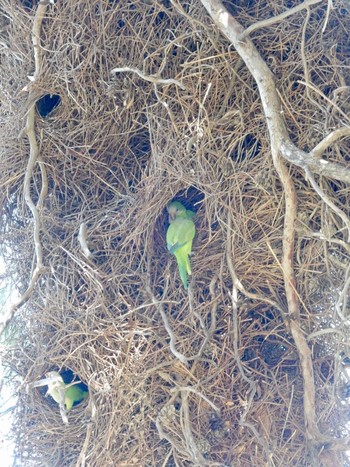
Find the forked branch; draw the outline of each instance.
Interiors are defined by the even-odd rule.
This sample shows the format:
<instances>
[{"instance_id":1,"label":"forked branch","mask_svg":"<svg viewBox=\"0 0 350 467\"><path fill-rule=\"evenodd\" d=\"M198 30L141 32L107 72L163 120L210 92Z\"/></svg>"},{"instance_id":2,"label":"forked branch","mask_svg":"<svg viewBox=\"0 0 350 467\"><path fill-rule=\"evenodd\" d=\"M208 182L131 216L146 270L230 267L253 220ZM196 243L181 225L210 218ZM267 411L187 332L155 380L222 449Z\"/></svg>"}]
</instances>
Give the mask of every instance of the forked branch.
<instances>
[{"instance_id":1,"label":"forked branch","mask_svg":"<svg viewBox=\"0 0 350 467\"><path fill-rule=\"evenodd\" d=\"M297 295L293 261L294 249L295 224L297 212L297 197L293 181L282 157L299 166L320 173L322 165L321 160L317 160L318 164L310 166L310 155L302 151L291 142L281 112L282 105L276 88L272 72L262 58L252 41L247 37L241 40L244 29L228 12L218 0L201 0L216 25L231 42L243 60L257 83L265 115L271 142L271 152L275 168L280 178L284 188L285 206L282 265L287 302L292 335L296 345L301 365L304 382L304 411L305 423L309 439L315 441L320 439L320 434L317 426L315 408L315 389L311 351L301 330L299 322L299 299ZM350 178L343 167L337 178ZM327 173L327 164L323 164L323 173Z\"/></svg>"},{"instance_id":2,"label":"forked branch","mask_svg":"<svg viewBox=\"0 0 350 467\"><path fill-rule=\"evenodd\" d=\"M321 149L328 147L328 144L320 144L313 150L308 153L298 148L290 139L288 133L282 114L282 104L277 91L273 74L259 53L252 41L247 37L242 40L241 38L244 33L244 29L228 11L224 8L219 0L200 0L211 16L215 24L233 45L245 63L257 83L263 108L265 114L272 147L276 149L282 157L293 164L305 169L307 167L311 172L316 173L349 183L350 181L350 172L347 167L340 164L321 159ZM332 135L333 141L348 134L347 129L345 128Z\"/></svg>"}]
</instances>

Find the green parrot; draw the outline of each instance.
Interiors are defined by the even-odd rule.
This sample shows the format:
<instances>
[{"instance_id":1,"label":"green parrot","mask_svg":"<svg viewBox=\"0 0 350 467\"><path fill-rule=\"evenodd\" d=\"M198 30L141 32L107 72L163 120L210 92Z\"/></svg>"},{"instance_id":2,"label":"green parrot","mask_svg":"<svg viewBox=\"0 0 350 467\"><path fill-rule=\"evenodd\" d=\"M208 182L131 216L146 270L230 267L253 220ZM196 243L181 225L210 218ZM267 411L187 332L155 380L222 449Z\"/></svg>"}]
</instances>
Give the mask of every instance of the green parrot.
<instances>
[{"instance_id":1,"label":"green parrot","mask_svg":"<svg viewBox=\"0 0 350 467\"><path fill-rule=\"evenodd\" d=\"M78 403L82 401L88 397L88 391L82 389L79 383L73 384L68 384L64 383L62 376L56 371L51 371L46 374L46 378L51 378L52 382L48 382L48 387L47 394L51 396L60 406L64 404L66 412L67 411L71 410L75 402Z\"/></svg>"},{"instance_id":2,"label":"green parrot","mask_svg":"<svg viewBox=\"0 0 350 467\"><path fill-rule=\"evenodd\" d=\"M192 210L187 210L179 201L172 201L167 207L169 215L169 220L170 224L166 234L167 247L171 254L175 255L178 264L179 274L185 289L188 289L187 274L191 274L191 269L189 257L192 247L192 242L195 235L195 225L192 219L195 214Z\"/></svg>"}]
</instances>

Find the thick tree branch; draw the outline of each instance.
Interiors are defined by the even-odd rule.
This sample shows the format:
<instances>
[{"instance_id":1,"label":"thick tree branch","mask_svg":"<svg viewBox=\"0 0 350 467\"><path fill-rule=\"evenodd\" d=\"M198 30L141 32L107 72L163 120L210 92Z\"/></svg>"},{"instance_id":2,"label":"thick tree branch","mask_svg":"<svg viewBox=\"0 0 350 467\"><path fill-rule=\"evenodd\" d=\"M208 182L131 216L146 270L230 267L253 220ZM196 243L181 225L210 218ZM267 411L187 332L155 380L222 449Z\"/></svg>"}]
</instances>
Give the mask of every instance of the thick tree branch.
<instances>
[{"instance_id":1,"label":"thick tree branch","mask_svg":"<svg viewBox=\"0 0 350 467\"><path fill-rule=\"evenodd\" d=\"M309 439L315 441L320 439L320 434L316 423L315 402L315 389L311 353L299 323L299 300L297 295L293 261L294 249L295 224L297 211L297 197L293 181L281 156L304 168L312 169L309 165L309 155L300 150L291 142L283 119L281 115L281 102L274 81L273 74L250 39L246 37L243 41L239 40L243 33L243 28L227 11L218 0L201 0L214 22L221 31L232 43L243 60L257 83L266 119L271 142L271 151L274 165L283 185L285 200L285 206L282 265L291 331L299 355L304 382L304 411L305 423ZM323 164L326 172L327 164ZM321 163L318 159L318 163L321 168ZM315 171L319 172L315 166Z\"/></svg>"},{"instance_id":2,"label":"thick tree branch","mask_svg":"<svg viewBox=\"0 0 350 467\"><path fill-rule=\"evenodd\" d=\"M271 141L271 146L276 148L283 158L296 165L304 169L306 167L312 172L327 176L345 182L350 183L350 172L347 167L340 164L328 162L319 158L320 154L318 146L317 157L313 152L307 153L301 150L290 140L286 126L281 113L282 108L282 104L277 91L273 74L259 53L252 41L247 37L243 40L240 39L245 29L234 19L222 5L219 0L200 0L211 16L215 24L233 45L243 60L256 81L259 91Z\"/></svg>"}]
</instances>

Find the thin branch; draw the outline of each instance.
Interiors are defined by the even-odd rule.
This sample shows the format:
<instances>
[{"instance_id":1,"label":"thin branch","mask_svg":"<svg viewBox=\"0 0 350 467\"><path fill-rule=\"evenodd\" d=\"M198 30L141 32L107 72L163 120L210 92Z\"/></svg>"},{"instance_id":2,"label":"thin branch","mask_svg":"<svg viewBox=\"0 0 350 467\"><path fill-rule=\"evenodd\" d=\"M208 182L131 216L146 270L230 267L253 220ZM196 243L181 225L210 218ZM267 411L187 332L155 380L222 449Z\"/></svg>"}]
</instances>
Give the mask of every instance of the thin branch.
<instances>
[{"instance_id":1,"label":"thin branch","mask_svg":"<svg viewBox=\"0 0 350 467\"><path fill-rule=\"evenodd\" d=\"M191 392L197 395L205 400L216 412L220 413L220 409L209 399L203 394L195 388L194 387L186 386L176 387L176 390L180 391L184 391Z\"/></svg>"},{"instance_id":2,"label":"thin branch","mask_svg":"<svg viewBox=\"0 0 350 467\"><path fill-rule=\"evenodd\" d=\"M344 315L347 311L348 305L348 299L347 301L349 287L350 285L350 264L347 269L345 279L345 283L342 289L339 294L338 299L334 306L335 309L340 319L348 325L349 325L349 319Z\"/></svg>"},{"instance_id":3,"label":"thin branch","mask_svg":"<svg viewBox=\"0 0 350 467\"><path fill-rule=\"evenodd\" d=\"M244 370L240 357L238 346L239 335L238 316L238 288L237 286L240 282L236 275L234 268L232 259L233 257L232 244L231 246L232 238L232 221L231 216L229 213L228 221L226 251L226 258L232 282L232 290L230 294L232 307L233 327L233 345L234 355L238 368L243 380L249 384L249 389L248 400L245 406L245 408L240 418L239 424L244 427L250 429L258 441L262 446L268 459L270 458L270 453L267 445L254 426L246 421L247 415L251 408L257 389L256 382L247 376Z\"/></svg>"},{"instance_id":4,"label":"thin branch","mask_svg":"<svg viewBox=\"0 0 350 467\"><path fill-rule=\"evenodd\" d=\"M300 49L300 53L303 66L305 80L308 85L311 81L311 78L305 51L306 39L306 33L308 24L311 16L311 12L309 7L306 8L307 12L306 17L303 26L302 31L302 35ZM311 103L316 106L321 112L324 112L324 108L312 97L309 87L307 85L306 90L306 94Z\"/></svg>"},{"instance_id":5,"label":"thin branch","mask_svg":"<svg viewBox=\"0 0 350 467\"><path fill-rule=\"evenodd\" d=\"M308 168L305 168L305 172L306 176L313 188L317 193L325 204L326 204L342 219L348 230L348 242L350 242L350 220L346 214L339 208L335 205L333 201L326 195L318 185L315 180L315 179L311 173Z\"/></svg>"},{"instance_id":6,"label":"thin branch","mask_svg":"<svg viewBox=\"0 0 350 467\"><path fill-rule=\"evenodd\" d=\"M81 223L79 230L78 238L82 251L86 258L90 259L92 257L92 253L89 249L87 242L87 227L85 223Z\"/></svg>"},{"instance_id":7,"label":"thin branch","mask_svg":"<svg viewBox=\"0 0 350 467\"><path fill-rule=\"evenodd\" d=\"M189 361L183 354L176 349L176 337L172 329L167 316L163 308L162 302L157 301L154 296L149 286L146 284L146 289L150 297L152 302L156 308L159 312L163 321L164 326L169 336L170 340L169 346L170 350L177 359L185 365L187 365ZM164 296L166 296L167 290L167 284L164 290Z\"/></svg>"},{"instance_id":8,"label":"thin branch","mask_svg":"<svg viewBox=\"0 0 350 467\"><path fill-rule=\"evenodd\" d=\"M30 149L30 154L25 174L23 191L25 201L31 212L33 217L33 236L35 252L35 266L32 272L29 284L26 290L10 307L5 318L0 324L0 336L11 321L17 309L27 301L33 290L43 270L42 253L42 246L40 240L40 235L41 223L38 209L43 205L43 198L47 192L47 178L44 164L40 164L42 179L42 186L41 191L37 205L33 202L30 192L31 181L33 174L34 168L40 157L39 150L34 128L35 120L35 102L33 102L28 110L25 130L29 141ZM42 23L47 7L49 3L39 3L37 9L34 19L32 31L32 41L34 54L35 68L33 81L36 81L41 71L41 57L40 36Z\"/></svg>"},{"instance_id":9,"label":"thin branch","mask_svg":"<svg viewBox=\"0 0 350 467\"><path fill-rule=\"evenodd\" d=\"M184 90L186 89L184 85L180 82L178 80L172 79L163 79L156 76L148 75L143 74L141 71L135 68L129 67L124 67L118 68L118 67L111 70L111 73L116 73L131 72L137 74L138 76L146 81L156 84L173 84L180 87L180 88Z\"/></svg>"},{"instance_id":10,"label":"thin branch","mask_svg":"<svg viewBox=\"0 0 350 467\"><path fill-rule=\"evenodd\" d=\"M198 446L195 438L192 432L190 420L190 409L188 401L188 393L182 396L181 411L182 419L183 432L188 451L191 455L193 463L196 465L204 466L208 464L202 454Z\"/></svg>"},{"instance_id":11,"label":"thin branch","mask_svg":"<svg viewBox=\"0 0 350 467\"><path fill-rule=\"evenodd\" d=\"M309 154L297 148L290 140L281 141L280 152L282 156L291 163L298 166L304 170L308 168L311 172L326 176L346 183L350 183L350 173L349 169L341 164L322 159L321 159L313 154L313 149Z\"/></svg>"},{"instance_id":12,"label":"thin branch","mask_svg":"<svg viewBox=\"0 0 350 467\"><path fill-rule=\"evenodd\" d=\"M171 327L168 319L161 303L156 303L155 301L154 305L155 304L162 318L164 326L169 336L170 340L169 347L174 356L184 364L187 365L188 361L188 359L180 352L176 349L176 337Z\"/></svg>"},{"instance_id":13,"label":"thin branch","mask_svg":"<svg viewBox=\"0 0 350 467\"><path fill-rule=\"evenodd\" d=\"M280 22L284 19L292 15L297 13L302 10L307 8L312 5L322 2L324 0L306 0L305 2L290 9L274 17L254 23L245 30L243 32L238 39L242 40L256 30L273 25L274 24Z\"/></svg>"},{"instance_id":14,"label":"thin branch","mask_svg":"<svg viewBox=\"0 0 350 467\"><path fill-rule=\"evenodd\" d=\"M350 122L350 118L349 117L343 110L330 99L320 90L314 85L309 82L305 82L298 79L297 83L301 84L309 88L319 95L330 104L330 106L334 107L348 122Z\"/></svg>"},{"instance_id":15,"label":"thin branch","mask_svg":"<svg viewBox=\"0 0 350 467\"><path fill-rule=\"evenodd\" d=\"M89 446L90 441L91 437L94 427L93 423L89 423L87 426L85 440L77 461L76 466L77 467L85 467L86 463L86 453Z\"/></svg>"},{"instance_id":16,"label":"thin branch","mask_svg":"<svg viewBox=\"0 0 350 467\"><path fill-rule=\"evenodd\" d=\"M332 1L333 0L328 0L327 10L325 19L324 24L322 28L322 35L325 31L329 20L330 12L330 11L334 9L334 7Z\"/></svg>"},{"instance_id":17,"label":"thin branch","mask_svg":"<svg viewBox=\"0 0 350 467\"><path fill-rule=\"evenodd\" d=\"M335 130L326 136L323 140L318 143L316 147L312 150L310 154L314 157L321 157L321 156L328 148L329 147L338 140L344 137L349 136L350 136L350 128L348 127L344 127Z\"/></svg>"},{"instance_id":18,"label":"thin branch","mask_svg":"<svg viewBox=\"0 0 350 467\"><path fill-rule=\"evenodd\" d=\"M344 338L346 337L345 333L341 330L336 328L325 328L327 329L322 329L318 331L316 331L312 333L307 336L307 340L309 341L318 337L323 336L326 334L338 334Z\"/></svg>"}]
</instances>

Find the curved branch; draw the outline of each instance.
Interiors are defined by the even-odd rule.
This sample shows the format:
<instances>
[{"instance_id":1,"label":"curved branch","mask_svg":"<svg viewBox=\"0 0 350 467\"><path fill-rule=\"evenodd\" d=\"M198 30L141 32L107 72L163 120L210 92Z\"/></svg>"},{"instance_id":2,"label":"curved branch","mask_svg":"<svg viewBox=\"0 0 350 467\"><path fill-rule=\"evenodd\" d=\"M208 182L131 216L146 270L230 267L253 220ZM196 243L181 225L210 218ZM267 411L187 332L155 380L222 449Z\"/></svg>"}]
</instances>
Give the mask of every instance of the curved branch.
<instances>
[{"instance_id":1,"label":"curved branch","mask_svg":"<svg viewBox=\"0 0 350 467\"><path fill-rule=\"evenodd\" d=\"M295 223L297 211L297 198L293 181L281 156L288 160L291 156L297 160L299 165L303 167L309 167L309 155L300 150L290 140L285 123L281 115L281 102L276 89L272 72L260 55L252 41L248 38L240 40L244 29L228 12L222 5L219 0L200 0L216 25L232 44L245 63L257 83L265 115L271 142L271 149L273 161L284 188L285 206L282 265L291 331L298 353L301 365L304 382L304 414L306 429L310 440L320 440L320 434L316 423L315 400L315 388L311 353L299 323L299 300L296 290L293 260L294 250Z\"/></svg>"},{"instance_id":2,"label":"curved branch","mask_svg":"<svg viewBox=\"0 0 350 467\"><path fill-rule=\"evenodd\" d=\"M42 253L42 246L40 240L40 231L41 225L38 207L41 207L47 191L47 178L44 164L40 163L42 179L42 186L41 191L37 205L33 202L30 192L30 185L35 165L39 161L40 157L38 144L36 138L34 125L35 121L35 101L28 110L25 131L29 141L30 149L30 153L24 179L24 185L23 189L25 201L31 212L33 217L33 236L36 260L34 268L32 272L29 284L26 290L10 307L5 318L0 324L0 335L2 334L12 319L17 309L27 301L35 286L43 270ZM37 80L41 70L41 54L40 39L41 27L44 16L49 3L41 2L38 5L33 24L32 33L32 42L34 55L35 69L32 81Z\"/></svg>"},{"instance_id":3,"label":"curved branch","mask_svg":"<svg viewBox=\"0 0 350 467\"><path fill-rule=\"evenodd\" d=\"M185 87L182 83L177 80L170 78L169 79L165 79L155 76L150 75L146 75L139 70L135 68L131 67L122 67L120 68L118 67L111 70L111 74L116 73L131 72L137 74L138 76L146 81L156 84L169 84L167 85L173 84L180 87L180 88L184 90L186 89Z\"/></svg>"},{"instance_id":4,"label":"curved branch","mask_svg":"<svg viewBox=\"0 0 350 467\"><path fill-rule=\"evenodd\" d=\"M265 114L272 147L276 147L279 153L283 158L296 165L304 169L307 167L310 171L349 183L350 181L350 174L348 168L343 165L320 160L319 158L314 156L313 151L306 153L300 149L290 140L287 129L281 113L282 105L276 87L273 74L259 53L252 41L247 37L241 41L241 37L244 32L242 25L235 20L222 5L219 0L200 0L212 18L215 24L233 45L238 53L244 61L255 80L257 84L263 108Z\"/></svg>"},{"instance_id":5,"label":"curved branch","mask_svg":"<svg viewBox=\"0 0 350 467\"><path fill-rule=\"evenodd\" d=\"M314 157L321 157L321 156L327 149L329 147L334 143L341 138L348 136L350 136L350 128L346 127L336 129L326 136L323 140L318 143L316 147L312 150L310 154Z\"/></svg>"},{"instance_id":6,"label":"curved branch","mask_svg":"<svg viewBox=\"0 0 350 467\"><path fill-rule=\"evenodd\" d=\"M284 12L274 17L254 23L245 30L238 39L242 40L254 31L271 25L281 21L286 18L300 11L309 7L310 6L321 2L323 0L307 0L303 3L298 5L297 6L287 10Z\"/></svg>"},{"instance_id":7,"label":"curved branch","mask_svg":"<svg viewBox=\"0 0 350 467\"><path fill-rule=\"evenodd\" d=\"M326 204L342 219L348 231L348 242L350 242L350 221L348 217L341 209L337 207L333 201L326 195L318 185L310 171L306 168L305 171L307 178L314 189L323 201Z\"/></svg>"}]
</instances>

